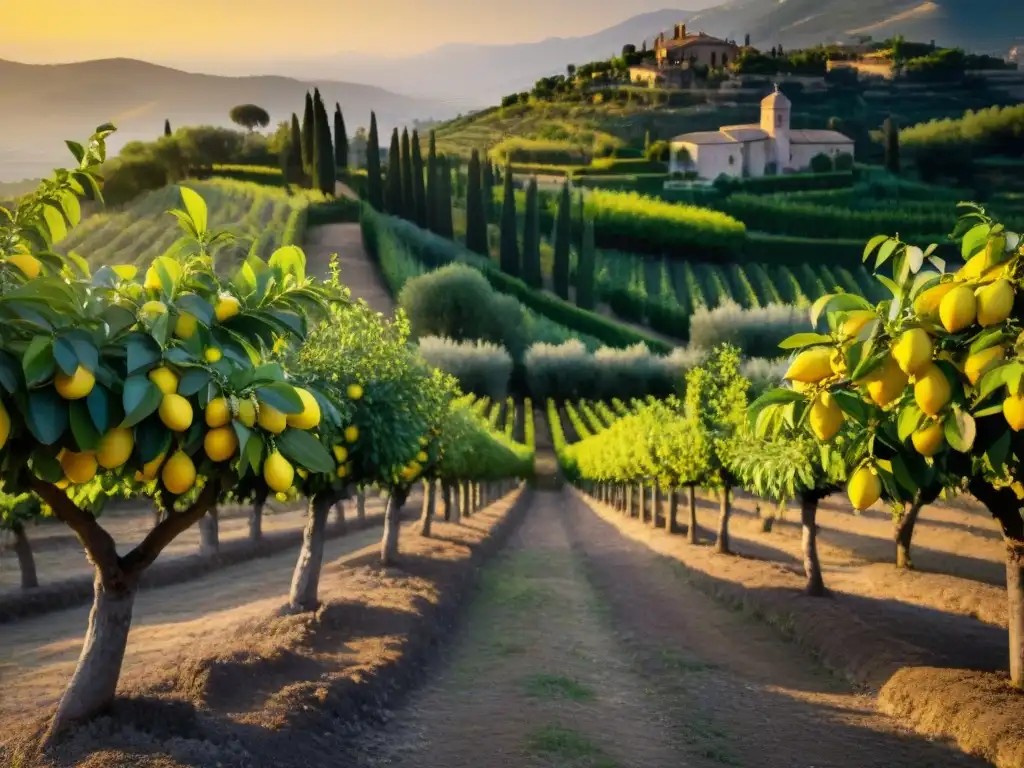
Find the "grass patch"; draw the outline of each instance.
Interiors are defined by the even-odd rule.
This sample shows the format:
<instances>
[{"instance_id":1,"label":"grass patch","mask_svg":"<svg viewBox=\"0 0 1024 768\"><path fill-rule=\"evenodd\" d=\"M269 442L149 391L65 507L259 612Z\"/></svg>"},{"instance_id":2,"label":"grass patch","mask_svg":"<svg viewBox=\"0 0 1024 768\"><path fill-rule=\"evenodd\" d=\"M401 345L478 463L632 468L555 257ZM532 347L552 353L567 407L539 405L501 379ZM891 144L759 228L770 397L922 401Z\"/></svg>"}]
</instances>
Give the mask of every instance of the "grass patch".
<instances>
[{"instance_id":1,"label":"grass patch","mask_svg":"<svg viewBox=\"0 0 1024 768\"><path fill-rule=\"evenodd\" d=\"M591 701L596 697L593 691L576 680L564 676L541 674L532 676L526 680L525 686L527 695L535 698L550 699L559 699L575 701Z\"/></svg>"},{"instance_id":2,"label":"grass patch","mask_svg":"<svg viewBox=\"0 0 1024 768\"><path fill-rule=\"evenodd\" d=\"M535 753L575 761L586 761L586 765L596 768L618 768L618 764L604 753L602 749L583 734L575 730L556 725L547 725L533 731L529 736L528 749Z\"/></svg>"}]
</instances>

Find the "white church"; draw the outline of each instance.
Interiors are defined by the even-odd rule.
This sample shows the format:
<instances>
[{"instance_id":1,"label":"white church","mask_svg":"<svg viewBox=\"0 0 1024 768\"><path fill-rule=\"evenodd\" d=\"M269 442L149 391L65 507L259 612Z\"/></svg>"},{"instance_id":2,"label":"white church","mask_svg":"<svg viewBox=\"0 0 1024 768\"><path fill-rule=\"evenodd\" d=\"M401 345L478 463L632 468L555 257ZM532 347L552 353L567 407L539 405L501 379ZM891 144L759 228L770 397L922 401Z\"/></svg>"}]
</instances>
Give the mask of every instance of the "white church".
<instances>
[{"instance_id":1,"label":"white church","mask_svg":"<svg viewBox=\"0 0 1024 768\"><path fill-rule=\"evenodd\" d=\"M842 134L832 130L794 130L790 128L791 102L776 86L775 91L762 100L760 124L724 126L717 131L694 132L677 136L671 140L670 173L696 172L700 178L714 180L723 174L736 177L758 177L766 175L772 167L779 174L809 169L813 156L823 153L833 158L843 153L854 154L854 141Z\"/></svg>"}]
</instances>

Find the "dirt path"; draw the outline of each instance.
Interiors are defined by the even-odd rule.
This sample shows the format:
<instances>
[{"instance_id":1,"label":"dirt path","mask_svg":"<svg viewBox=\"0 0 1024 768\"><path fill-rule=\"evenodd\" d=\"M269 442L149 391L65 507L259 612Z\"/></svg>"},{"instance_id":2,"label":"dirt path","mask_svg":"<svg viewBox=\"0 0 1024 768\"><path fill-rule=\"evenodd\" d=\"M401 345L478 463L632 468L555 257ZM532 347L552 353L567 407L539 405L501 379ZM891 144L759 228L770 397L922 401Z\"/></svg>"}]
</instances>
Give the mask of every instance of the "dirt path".
<instances>
[{"instance_id":1,"label":"dirt path","mask_svg":"<svg viewBox=\"0 0 1024 768\"><path fill-rule=\"evenodd\" d=\"M481 591L436 677L382 730L365 736L352 760L359 766L397 766L401 768L531 766L662 768L673 765L784 768L842 768L988 765L947 746L922 740L876 712L870 697L856 693L806 659L774 631L719 606L686 584L677 567L638 542L625 538L568 492L538 492L527 519L504 555L485 569Z\"/></svg>"},{"instance_id":2,"label":"dirt path","mask_svg":"<svg viewBox=\"0 0 1024 768\"><path fill-rule=\"evenodd\" d=\"M279 606L286 600L298 548L277 555L220 569L192 582L139 592L122 677L127 678L135 668L171 662L198 641L246 619L260 615ZM75 666L80 651L90 607L84 606L4 625L0 647L0 723L10 716L36 711L56 701ZM379 540L381 530L375 526L325 543L325 563L341 558ZM379 516L384 509L380 500L368 501L368 515Z\"/></svg>"},{"instance_id":3,"label":"dirt path","mask_svg":"<svg viewBox=\"0 0 1024 768\"><path fill-rule=\"evenodd\" d=\"M365 252L359 224L351 223L329 224L309 229L304 246L309 272L326 277L331 254L337 254L341 281L350 288L354 298L363 299L376 311L389 316L394 313L394 303L382 284L374 265Z\"/></svg>"}]
</instances>

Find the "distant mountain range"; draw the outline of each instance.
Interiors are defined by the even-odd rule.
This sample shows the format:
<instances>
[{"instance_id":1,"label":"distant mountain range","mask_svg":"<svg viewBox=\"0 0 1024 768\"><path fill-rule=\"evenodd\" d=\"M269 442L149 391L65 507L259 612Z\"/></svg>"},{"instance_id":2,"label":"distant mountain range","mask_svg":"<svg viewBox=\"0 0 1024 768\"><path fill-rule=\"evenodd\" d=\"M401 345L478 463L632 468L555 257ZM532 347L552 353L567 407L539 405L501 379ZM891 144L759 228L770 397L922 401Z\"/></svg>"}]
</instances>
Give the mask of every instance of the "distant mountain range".
<instances>
[{"instance_id":1,"label":"distant mountain range","mask_svg":"<svg viewBox=\"0 0 1024 768\"><path fill-rule=\"evenodd\" d=\"M748 33L754 45L766 49L780 43L787 48L810 46L825 42L849 42L857 35L869 35L878 41L902 33L908 40L931 41L947 46L962 46L969 50L1006 56L1014 45L1024 44L1024 0L729 0L715 6L705 0L690 0L688 6L704 10L669 9L641 14L599 32L583 36L555 37L532 43L478 43L450 44L413 56L394 58L346 53L326 58L231 65L232 70L244 66L295 77L341 77L402 93L430 95L462 109L496 103L502 95L529 88L538 78L563 72L568 63L580 64L618 54L625 43L650 45L660 31L670 31L676 23L687 23L691 30L742 41Z\"/></svg>"},{"instance_id":2,"label":"distant mountain range","mask_svg":"<svg viewBox=\"0 0 1024 768\"><path fill-rule=\"evenodd\" d=\"M410 123L415 120L454 118L458 110L451 104L392 93L379 87L322 79L304 81L278 76L229 77L194 74L131 59L107 59L72 64L30 65L0 60L0 113L6 116L0 123L0 182L47 174L55 164L70 159L63 145L63 139L83 140L97 125L110 121L119 127L109 146L116 152L127 140L151 140L162 134L165 118L174 126L203 124L229 126L229 109L240 103L257 103L270 113L273 124L302 112L305 92L317 86L332 112L334 103L340 102L351 132L368 124L371 110L376 110L381 130L389 132L392 126Z\"/></svg>"}]
</instances>

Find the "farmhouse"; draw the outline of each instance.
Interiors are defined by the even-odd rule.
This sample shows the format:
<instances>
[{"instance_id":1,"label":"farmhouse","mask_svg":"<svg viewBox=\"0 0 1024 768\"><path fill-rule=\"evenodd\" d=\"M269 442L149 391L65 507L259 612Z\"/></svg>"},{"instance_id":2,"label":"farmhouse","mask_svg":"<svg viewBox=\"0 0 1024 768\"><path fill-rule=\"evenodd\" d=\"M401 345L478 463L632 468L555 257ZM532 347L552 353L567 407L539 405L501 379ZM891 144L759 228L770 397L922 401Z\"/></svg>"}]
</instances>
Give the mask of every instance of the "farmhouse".
<instances>
[{"instance_id":1,"label":"farmhouse","mask_svg":"<svg viewBox=\"0 0 1024 768\"><path fill-rule=\"evenodd\" d=\"M659 66L688 64L706 66L711 68L724 67L737 59L740 48L735 44L707 35L702 31L695 35L688 35L685 24L676 24L672 39L665 39L665 34L661 33L654 43L656 61Z\"/></svg>"},{"instance_id":2,"label":"farmhouse","mask_svg":"<svg viewBox=\"0 0 1024 768\"><path fill-rule=\"evenodd\" d=\"M675 137L670 143L671 151L670 172L696 172L700 178L715 179L723 174L736 177L761 176L771 173L807 169L815 155L825 154L833 158L843 153L853 154L854 142L843 134L828 130L790 130L791 102L776 86L775 91L761 101L761 124L723 126L717 131L694 132Z\"/></svg>"},{"instance_id":3,"label":"farmhouse","mask_svg":"<svg viewBox=\"0 0 1024 768\"><path fill-rule=\"evenodd\" d=\"M629 67L630 79L632 83L654 87L683 88L691 86L694 80L694 71L687 65L676 67L664 67L644 64Z\"/></svg>"}]
</instances>

